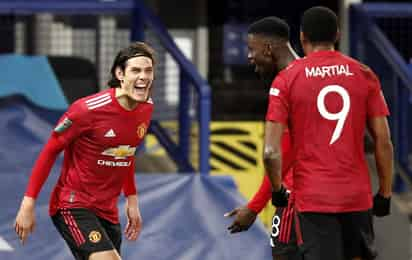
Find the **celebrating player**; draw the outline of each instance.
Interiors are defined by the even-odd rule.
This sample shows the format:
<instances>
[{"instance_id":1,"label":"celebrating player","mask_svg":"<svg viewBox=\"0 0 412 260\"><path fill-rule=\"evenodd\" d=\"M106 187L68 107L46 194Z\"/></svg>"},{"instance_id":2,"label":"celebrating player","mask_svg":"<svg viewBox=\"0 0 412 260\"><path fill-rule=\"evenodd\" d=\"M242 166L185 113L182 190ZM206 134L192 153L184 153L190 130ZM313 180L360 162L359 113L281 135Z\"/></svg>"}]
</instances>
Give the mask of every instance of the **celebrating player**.
<instances>
[{"instance_id":1,"label":"celebrating player","mask_svg":"<svg viewBox=\"0 0 412 260\"><path fill-rule=\"evenodd\" d=\"M253 23L248 29L248 56L249 62L255 66L255 70L261 77L268 87L272 81L278 73L295 60L297 56L291 47L289 41L289 26L282 20L276 17L267 17ZM301 259L297 249L296 238L293 226L293 219L294 217L292 203L288 207L285 199L286 191L285 189L281 193L273 194L273 202L277 207L272 222L271 242L273 259ZM225 214L227 216L234 216L234 222L228 227L231 233L241 232L248 229L254 222L258 214L272 197L271 184L266 174L259 189L248 204L237 208ZM282 137L282 149L283 157L287 161L283 165L282 172L284 185L288 190L292 190L291 173L292 156L290 152L290 138L287 130Z\"/></svg>"},{"instance_id":2,"label":"celebrating player","mask_svg":"<svg viewBox=\"0 0 412 260\"><path fill-rule=\"evenodd\" d=\"M134 174L134 157L137 146L142 142L151 120L153 105L150 95L154 76L154 52L150 46L141 42L137 42L121 50L115 58L111 71L110 89L82 98L73 103L61 118L39 156L33 168L28 185L15 221L15 230L22 244L33 231L35 226L35 201L59 153L64 150L64 160L59 179L51 195L49 213L56 228L67 243L76 259L105 260L120 260L121 231L119 221L117 203L122 190L127 198L126 215L129 220L124 232L127 239L136 240L141 230L142 220L138 205Z\"/></svg>"}]
</instances>

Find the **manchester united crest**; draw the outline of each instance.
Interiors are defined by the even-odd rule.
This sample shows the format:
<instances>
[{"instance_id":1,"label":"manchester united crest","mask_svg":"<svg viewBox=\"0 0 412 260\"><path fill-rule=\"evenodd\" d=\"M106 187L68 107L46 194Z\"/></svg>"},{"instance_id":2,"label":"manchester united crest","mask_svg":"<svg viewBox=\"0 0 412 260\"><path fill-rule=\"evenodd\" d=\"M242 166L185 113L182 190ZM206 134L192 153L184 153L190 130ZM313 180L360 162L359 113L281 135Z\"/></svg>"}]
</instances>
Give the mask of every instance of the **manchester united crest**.
<instances>
[{"instance_id":1,"label":"manchester united crest","mask_svg":"<svg viewBox=\"0 0 412 260\"><path fill-rule=\"evenodd\" d=\"M139 138L143 138L146 132L147 128L146 124L144 123L143 123L139 125L137 129L137 134Z\"/></svg>"},{"instance_id":2,"label":"manchester united crest","mask_svg":"<svg viewBox=\"0 0 412 260\"><path fill-rule=\"evenodd\" d=\"M90 241L93 243L98 243L101 239L101 233L98 231L92 231L88 234L90 235L88 236Z\"/></svg>"}]
</instances>

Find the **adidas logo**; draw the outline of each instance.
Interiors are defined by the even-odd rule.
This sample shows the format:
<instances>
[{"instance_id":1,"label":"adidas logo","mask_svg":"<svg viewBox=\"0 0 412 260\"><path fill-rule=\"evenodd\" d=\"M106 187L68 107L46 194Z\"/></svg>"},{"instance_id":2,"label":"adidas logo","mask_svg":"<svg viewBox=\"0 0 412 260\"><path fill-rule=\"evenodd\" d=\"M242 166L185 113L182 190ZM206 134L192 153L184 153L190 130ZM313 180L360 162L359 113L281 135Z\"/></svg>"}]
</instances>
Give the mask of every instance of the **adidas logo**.
<instances>
[{"instance_id":1,"label":"adidas logo","mask_svg":"<svg viewBox=\"0 0 412 260\"><path fill-rule=\"evenodd\" d=\"M109 132L108 130L104 136L105 137L116 137L116 135L113 129L110 129Z\"/></svg>"}]
</instances>

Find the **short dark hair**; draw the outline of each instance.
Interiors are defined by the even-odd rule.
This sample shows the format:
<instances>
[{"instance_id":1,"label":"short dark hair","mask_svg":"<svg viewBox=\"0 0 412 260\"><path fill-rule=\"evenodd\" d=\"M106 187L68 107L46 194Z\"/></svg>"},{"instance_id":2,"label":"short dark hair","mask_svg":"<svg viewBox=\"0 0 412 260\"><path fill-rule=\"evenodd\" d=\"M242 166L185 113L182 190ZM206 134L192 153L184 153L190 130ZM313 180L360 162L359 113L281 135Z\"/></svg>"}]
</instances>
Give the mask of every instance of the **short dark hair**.
<instances>
[{"instance_id":1,"label":"short dark hair","mask_svg":"<svg viewBox=\"0 0 412 260\"><path fill-rule=\"evenodd\" d=\"M154 50L147 44L143 42L134 42L127 47L119 51L115 58L111 68L111 79L107 82L108 86L112 88L120 86L120 82L116 76L116 68L119 67L124 71L126 67L126 63L130 58L142 56L148 57L152 60L153 64L155 63Z\"/></svg>"},{"instance_id":2,"label":"short dark hair","mask_svg":"<svg viewBox=\"0 0 412 260\"><path fill-rule=\"evenodd\" d=\"M320 6L316 6L309 9L305 11L302 17L301 24L301 30L305 36L310 42L315 43L319 43L323 42L330 43L335 43L337 39L338 27L338 20L337 16L331 9L324 7Z\"/></svg>"},{"instance_id":3,"label":"short dark hair","mask_svg":"<svg viewBox=\"0 0 412 260\"><path fill-rule=\"evenodd\" d=\"M285 21L279 18L274 16L269 16L271 17L266 17L255 22L250 25L248 29L248 34L259 34L264 36L271 37L280 38L285 40L289 40L289 30L290 32L289 26Z\"/></svg>"}]
</instances>

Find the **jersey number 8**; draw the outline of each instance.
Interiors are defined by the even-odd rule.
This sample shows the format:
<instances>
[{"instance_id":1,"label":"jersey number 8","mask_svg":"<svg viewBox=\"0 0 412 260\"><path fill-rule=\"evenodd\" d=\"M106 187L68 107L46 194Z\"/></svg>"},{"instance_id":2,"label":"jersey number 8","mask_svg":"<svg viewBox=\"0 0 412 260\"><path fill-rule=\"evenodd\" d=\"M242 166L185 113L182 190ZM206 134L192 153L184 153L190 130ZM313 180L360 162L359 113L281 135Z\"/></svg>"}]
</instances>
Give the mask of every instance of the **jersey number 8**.
<instances>
[{"instance_id":1,"label":"jersey number 8","mask_svg":"<svg viewBox=\"0 0 412 260\"><path fill-rule=\"evenodd\" d=\"M319 93L317 99L317 107L320 114L324 119L338 121L335 128L329 144L333 144L341 135L344 124L350 108L350 100L349 93L342 87L338 85L328 85L323 88ZM336 92L343 100L343 106L340 112L335 113L331 113L326 109L325 104L325 96L331 92Z\"/></svg>"}]
</instances>

